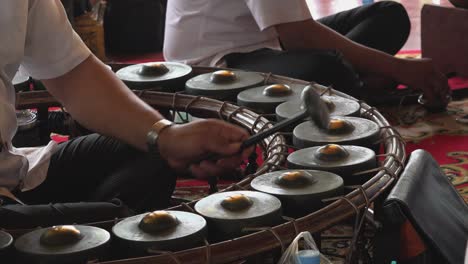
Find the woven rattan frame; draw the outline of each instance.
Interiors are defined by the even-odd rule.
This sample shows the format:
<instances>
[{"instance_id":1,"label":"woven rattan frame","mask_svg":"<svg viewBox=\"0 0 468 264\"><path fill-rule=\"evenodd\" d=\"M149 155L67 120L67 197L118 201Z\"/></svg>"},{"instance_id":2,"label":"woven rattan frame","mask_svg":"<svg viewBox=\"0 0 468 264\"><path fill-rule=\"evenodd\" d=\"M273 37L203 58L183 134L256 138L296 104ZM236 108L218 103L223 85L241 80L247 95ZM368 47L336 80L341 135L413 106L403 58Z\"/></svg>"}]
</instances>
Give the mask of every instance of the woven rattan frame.
<instances>
[{"instance_id":1,"label":"woven rattan frame","mask_svg":"<svg viewBox=\"0 0 468 264\"><path fill-rule=\"evenodd\" d=\"M377 123L381 129L381 142L383 146L383 154L378 155L382 158L380 167L374 170L376 174L368 181L343 197L327 200L332 202L320 210L298 219L287 218L286 223L270 228L259 228L253 233L235 239L213 244L206 242L206 246L186 250L178 252L164 252L158 255L131 259L103 262L108 264L113 263L143 264L152 263L230 263L265 252L284 247L291 242L298 232L307 231L314 233L322 231L342 221L358 214L360 209L368 207L370 203L381 197L394 183L403 170L406 157L404 142L398 133L376 109L360 101L361 107L361 115ZM254 133L273 125L268 119L249 110L230 103L223 102L208 98L191 96L180 93L171 94L152 91L135 91L141 98L151 105L157 108L187 112L196 116L223 119L249 129ZM250 189L250 181L257 176L270 171L281 169L287 155L287 146L284 138L280 133L267 138L260 145L263 150L265 163L255 173L221 191L226 191L244 189ZM17 96L17 109L23 109L58 105L57 101L45 91L20 93ZM266 82L271 83L299 84L308 85L305 81L265 73ZM319 94L331 94L355 100L357 99L329 88L322 87ZM195 202L184 204L169 209L195 212L193 208ZM109 229L117 220L89 224ZM194 74L200 74L212 71L214 68L194 67ZM24 233L24 230L8 230L13 234Z\"/></svg>"}]
</instances>

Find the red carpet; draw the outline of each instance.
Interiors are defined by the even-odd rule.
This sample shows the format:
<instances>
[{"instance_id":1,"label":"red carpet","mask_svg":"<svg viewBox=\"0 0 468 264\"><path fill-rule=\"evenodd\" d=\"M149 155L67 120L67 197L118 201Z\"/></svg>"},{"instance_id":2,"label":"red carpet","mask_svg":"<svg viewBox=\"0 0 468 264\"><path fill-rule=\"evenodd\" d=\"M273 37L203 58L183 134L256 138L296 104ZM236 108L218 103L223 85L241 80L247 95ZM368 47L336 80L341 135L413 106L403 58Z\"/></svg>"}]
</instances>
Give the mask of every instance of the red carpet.
<instances>
[{"instance_id":1,"label":"red carpet","mask_svg":"<svg viewBox=\"0 0 468 264\"><path fill-rule=\"evenodd\" d=\"M452 89L452 90L456 90L468 88L468 78L462 77L453 77L449 79L449 84Z\"/></svg>"}]
</instances>

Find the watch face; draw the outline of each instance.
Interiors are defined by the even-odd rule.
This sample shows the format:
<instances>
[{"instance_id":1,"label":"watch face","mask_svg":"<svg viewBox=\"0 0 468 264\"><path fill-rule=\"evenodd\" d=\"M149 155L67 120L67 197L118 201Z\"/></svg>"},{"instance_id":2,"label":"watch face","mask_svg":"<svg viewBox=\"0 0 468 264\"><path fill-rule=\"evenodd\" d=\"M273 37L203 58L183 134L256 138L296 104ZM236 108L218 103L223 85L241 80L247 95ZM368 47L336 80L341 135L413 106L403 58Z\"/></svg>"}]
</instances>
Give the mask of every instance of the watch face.
<instances>
[{"instance_id":1,"label":"watch face","mask_svg":"<svg viewBox=\"0 0 468 264\"><path fill-rule=\"evenodd\" d=\"M156 144L157 142L158 137L158 133L156 131L152 130L148 132L147 137L147 143L150 144Z\"/></svg>"},{"instance_id":2,"label":"watch face","mask_svg":"<svg viewBox=\"0 0 468 264\"><path fill-rule=\"evenodd\" d=\"M149 155L155 160L161 160L161 158L158 147L157 143L158 135L155 131L151 130L149 131L147 135L147 146Z\"/></svg>"}]
</instances>

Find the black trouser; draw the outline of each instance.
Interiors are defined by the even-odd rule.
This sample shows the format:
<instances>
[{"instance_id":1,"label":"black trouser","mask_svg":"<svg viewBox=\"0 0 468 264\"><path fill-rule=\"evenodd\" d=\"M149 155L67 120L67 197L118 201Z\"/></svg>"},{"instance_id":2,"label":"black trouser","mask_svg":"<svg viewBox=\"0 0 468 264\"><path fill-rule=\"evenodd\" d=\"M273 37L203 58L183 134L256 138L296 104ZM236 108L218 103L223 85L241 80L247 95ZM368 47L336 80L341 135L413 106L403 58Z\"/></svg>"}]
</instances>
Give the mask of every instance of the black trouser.
<instances>
[{"instance_id":1,"label":"black trouser","mask_svg":"<svg viewBox=\"0 0 468 264\"><path fill-rule=\"evenodd\" d=\"M135 211L144 211L168 207L170 198L175 187L175 174L162 159L158 160L145 153L135 149L112 138L101 136L97 134L93 134L76 138L59 145L59 150L52 156L46 180L36 188L30 191L18 194L19 198L28 204L41 204L61 202L104 201L114 198L118 198Z\"/></svg>"},{"instance_id":2,"label":"black trouser","mask_svg":"<svg viewBox=\"0 0 468 264\"><path fill-rule=\"evenodd\" d=\"M228 67L263 72L268 72L308 81L314 81L324 85L333 85L335 89L354 95L362 85L356 72L342 57L341 53L330 50L273 51L266 48L249 53L236 53L230 54L225 57ZM356 8L319 19L318 21L352 40L369 47L377 49L393 55L404 45L408 37L410 29L410 22L406 11L402 5L396 2L384 1Z\"/></svg>"}]
</instances>

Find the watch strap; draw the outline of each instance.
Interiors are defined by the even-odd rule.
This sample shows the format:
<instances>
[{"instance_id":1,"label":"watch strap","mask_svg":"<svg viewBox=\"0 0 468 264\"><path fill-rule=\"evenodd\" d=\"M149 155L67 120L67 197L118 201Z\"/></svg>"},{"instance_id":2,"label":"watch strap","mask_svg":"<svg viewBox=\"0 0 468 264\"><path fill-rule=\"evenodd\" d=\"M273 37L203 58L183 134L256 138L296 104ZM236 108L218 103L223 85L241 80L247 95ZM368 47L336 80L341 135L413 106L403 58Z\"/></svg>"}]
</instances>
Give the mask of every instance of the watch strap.
<instances>
[{"instance_id":1,"label":"watch strap","mask_svg":"<svg viewBox=\"0 0 468 264\"><path fill-rule=\"evenodd\" d=\"M147 134L147 143L149 152L153 154L158 153L159 153L157 146L157 141L160 133L165 129L173 125L174 123L166 119L161 119L152 125L150 130Z\"/></svg>"}]
</instances>

